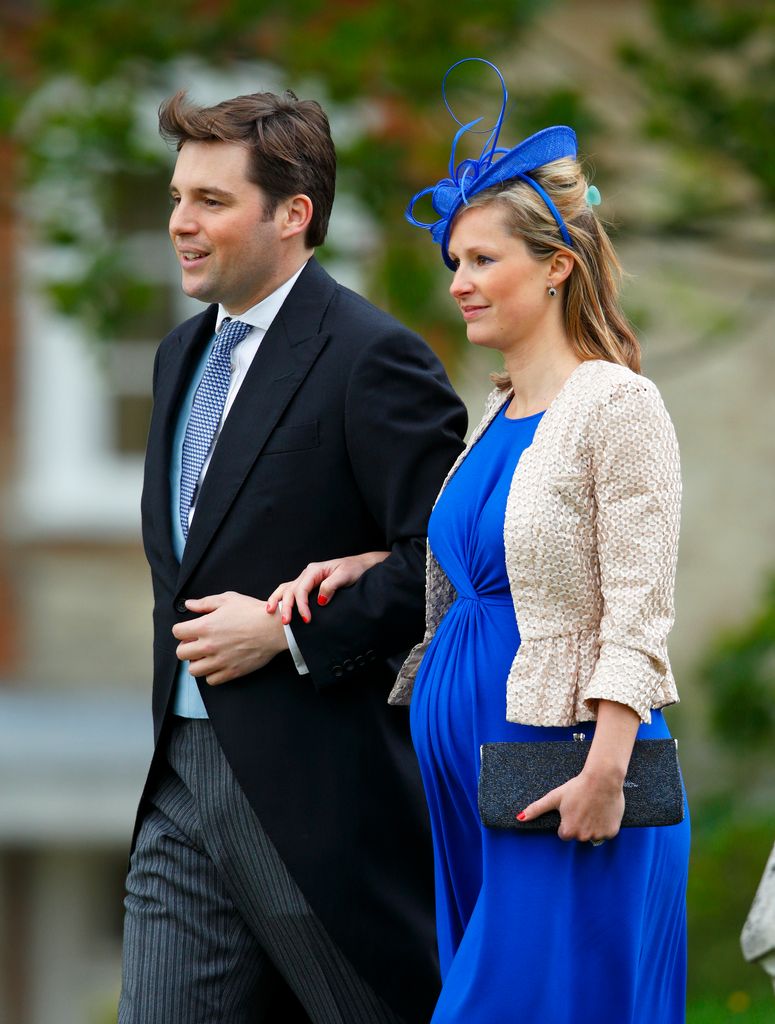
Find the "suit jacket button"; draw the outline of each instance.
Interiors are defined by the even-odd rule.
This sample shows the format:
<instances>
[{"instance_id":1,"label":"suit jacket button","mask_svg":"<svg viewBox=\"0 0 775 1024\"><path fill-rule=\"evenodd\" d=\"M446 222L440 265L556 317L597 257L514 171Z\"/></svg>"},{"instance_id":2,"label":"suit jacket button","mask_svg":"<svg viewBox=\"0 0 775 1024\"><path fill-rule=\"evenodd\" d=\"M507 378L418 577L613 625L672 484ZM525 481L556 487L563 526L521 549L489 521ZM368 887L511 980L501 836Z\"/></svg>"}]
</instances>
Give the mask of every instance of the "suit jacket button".
<instances>
[{"instance_id":1,"label":"suit jacket button","mask_svg":"<svg viewBox=\"0 0 775 1024\"><path fill-rule=\"evenodd\" d=\"M179 613L185 613L187 610L185 603L185 598L175 602L175 610Z\"/></svg>"},{"instance_id":2,"label":"suit jacket button","mask_svg":"<svg viewBox=\"0 0 775 1024\"><path fill-rule=\"evenodd\" d=\"M343 667L349 672L353 671L355 667L354 662L350 659L345 659L343 662Z\"/></svg>"}]
</instances>

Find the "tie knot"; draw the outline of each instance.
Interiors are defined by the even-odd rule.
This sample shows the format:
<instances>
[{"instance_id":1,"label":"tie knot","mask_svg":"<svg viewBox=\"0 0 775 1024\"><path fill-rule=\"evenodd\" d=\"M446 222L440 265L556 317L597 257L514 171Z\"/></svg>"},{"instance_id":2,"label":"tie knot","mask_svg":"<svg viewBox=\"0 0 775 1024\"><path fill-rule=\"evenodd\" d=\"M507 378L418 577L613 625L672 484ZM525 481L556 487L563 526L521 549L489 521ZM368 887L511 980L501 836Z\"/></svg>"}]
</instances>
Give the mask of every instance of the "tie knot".
<instances>
[{"instance_id":1,"label":"tie knot","mask_svg":"<svg viewBox=\"0 0 775 1024\"><path fill-rule=\"evenodd\" d=\"M217 336L215 348L219 355L230 354L234 347L243 340L252 328L252 325L246 323L238 320L228 318L223 321L220 331Z\"/></svg>"}]
</instances>

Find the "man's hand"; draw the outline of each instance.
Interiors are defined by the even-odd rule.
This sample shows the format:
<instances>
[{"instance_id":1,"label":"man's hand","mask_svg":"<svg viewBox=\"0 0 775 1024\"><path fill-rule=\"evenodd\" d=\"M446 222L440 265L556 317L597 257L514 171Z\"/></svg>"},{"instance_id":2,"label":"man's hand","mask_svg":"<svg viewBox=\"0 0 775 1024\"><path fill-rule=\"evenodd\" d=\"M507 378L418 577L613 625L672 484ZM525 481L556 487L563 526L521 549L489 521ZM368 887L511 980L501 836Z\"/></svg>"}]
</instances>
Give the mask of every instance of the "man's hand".
<instances>
[{"instance_id":1,"label":"man's hand","mask_svg":"<svg viewBox=\"0 0 775 1024\"><path fill-rule=\"evenodd\" d=\"M201 615L196 619L175 624L172 631L179 643L176 654L181 661L190 661L190 675L206 678L208 685L219 685L245 675L266 665L277 654L288 647L280 616L266 614L266 602L234 592L220 594L186 601L186 608Z\"/></svg>"}]
</instances>

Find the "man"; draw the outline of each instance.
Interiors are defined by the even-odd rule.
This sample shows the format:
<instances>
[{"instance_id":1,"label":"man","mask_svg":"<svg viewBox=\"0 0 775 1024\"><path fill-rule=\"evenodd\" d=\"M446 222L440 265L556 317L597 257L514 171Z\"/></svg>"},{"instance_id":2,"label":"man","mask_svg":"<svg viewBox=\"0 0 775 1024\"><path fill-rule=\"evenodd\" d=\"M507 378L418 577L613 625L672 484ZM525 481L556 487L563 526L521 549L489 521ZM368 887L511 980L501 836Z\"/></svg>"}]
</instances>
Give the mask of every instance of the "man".
<instances>
[{"instance_id":1,"label":"man","mask_svg":"<svg viewBox=\"0 0 775 1024\"><path fill-rule=\"evenodd\" d=\"M157 354L142 509L144 540L154 583L154 716L156 749L139 813L127 888L121 1024L397 1023L427 1022L437 993L430 851L425 808L404 713L385 704L394 674L387 662L422 637L425 530L433 498L460 447L466 416L437 359L417 336L330 278L312 256L324 239L334 192L335 156L327 119L317 103L261 92L197 109L179 93L160 109L160 130L179 147L171 188L170 235L181 266L183 291L212 305L168 335ZM293 578L311 560L381 549L391 553L309 622L267 614L265 599L280 582Z\"/></svg>"}]
</instances>

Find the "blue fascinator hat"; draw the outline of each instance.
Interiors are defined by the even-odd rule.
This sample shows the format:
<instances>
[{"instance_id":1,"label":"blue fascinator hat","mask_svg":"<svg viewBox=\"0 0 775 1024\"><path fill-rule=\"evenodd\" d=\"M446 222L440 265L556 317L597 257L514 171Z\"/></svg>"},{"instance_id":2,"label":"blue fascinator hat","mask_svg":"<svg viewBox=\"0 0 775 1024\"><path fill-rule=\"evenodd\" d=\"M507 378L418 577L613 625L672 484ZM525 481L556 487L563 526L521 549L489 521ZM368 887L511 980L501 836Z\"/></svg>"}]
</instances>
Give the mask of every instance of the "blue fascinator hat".
<instances>
[{"instance_id":1,"label":"blue fascinator hat","mask_svg":"<svg viewBox=\"0 0 775 1024\"><path fill-rule=\"evenodd\" d=\"M498 147L498 140L506 110L508 94L505 82L499 69L489 61L479 57L469 57L457 62L448 69L442 81L442 95L447 109L459 127L452 143L449 167L449 176L415 194L409 202L405 215L410 224L430 231L433 241L440 244L442 257L446 265L454 271L455 266L449 255L448 248L451 226L455 216L471 197L484 190L516 178L525 182L539 194L554 218L564 242L572 248L572 242L567 227L551 198L536 180L530 176L530 172L552 161L566 157L577 157L576 133L568 126L549 127L537 132L511 149ZM481 117L464 125L453 113L446 95L446 83L451 71L468 61L479 61L491 67L497 73L502 89L501 110L478 159L464 159L456 166L456 151L459 140L482 121ZM416 203L427 195L431 195L432 206L440 218L432 223L418 221L413 212Z\"/></svg>"}]
</instances>

